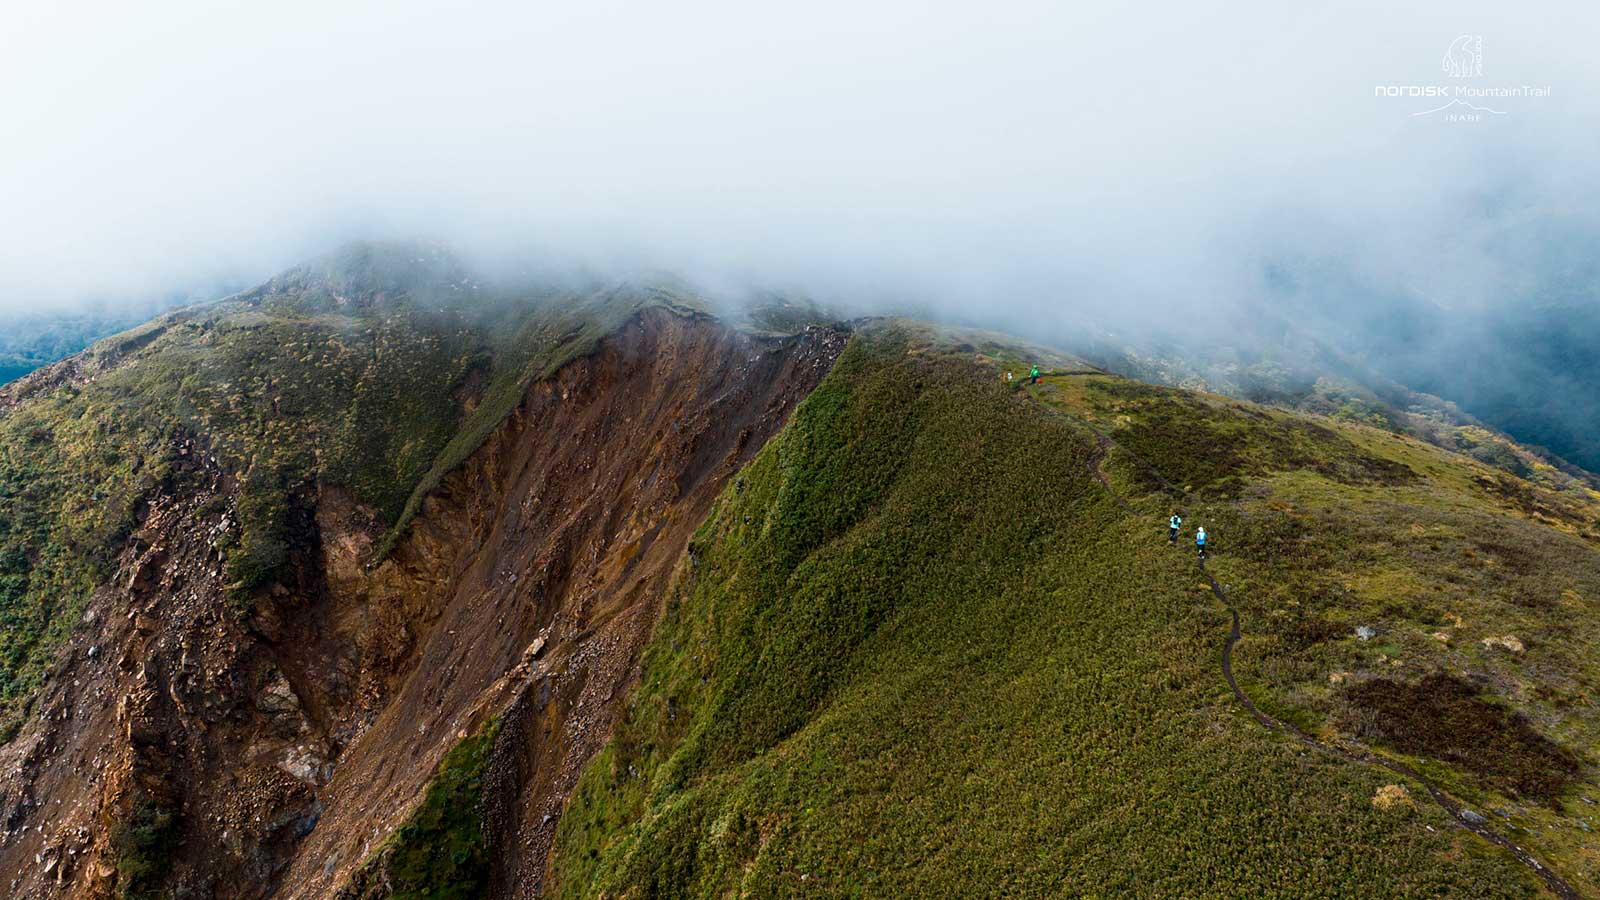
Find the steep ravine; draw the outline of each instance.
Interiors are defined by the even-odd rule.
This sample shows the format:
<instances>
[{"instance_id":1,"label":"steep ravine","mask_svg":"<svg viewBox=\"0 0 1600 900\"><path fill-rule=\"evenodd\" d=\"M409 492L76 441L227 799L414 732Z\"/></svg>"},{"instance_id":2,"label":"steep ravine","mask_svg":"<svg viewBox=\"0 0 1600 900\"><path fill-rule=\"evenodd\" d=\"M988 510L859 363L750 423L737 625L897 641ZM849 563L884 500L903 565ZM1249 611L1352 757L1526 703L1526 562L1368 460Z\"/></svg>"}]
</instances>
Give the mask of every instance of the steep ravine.
<instances>
[{"instance_id":1,"label":"steep ravine","mask_svg":"<svg viewBox=\"0 0 1600 900\"><path fill-rule=\"evenodd\" d=\"M542 883L552 831L582 763L604 742L630 685L673 567L726 479L755 454L832 365L846 338L819 328L791 338L753 338L706 318L652 309L527 393L509 420L427 500L406 537L380 566L367 565L383 527L376 516L331 484L296 500L292 576L244 601L228 597L218 539L235 527L230 503L238 488L195 439L180 451L189 462L148 504L141 528L60 657L25 729L0 751L0 884L10 897L109 896L130 887L199 897L332 897L405 817L446 750L493 718L502 722L490 759L488 816L496 896L528 896Z\"/></svg>"}]
</instances>

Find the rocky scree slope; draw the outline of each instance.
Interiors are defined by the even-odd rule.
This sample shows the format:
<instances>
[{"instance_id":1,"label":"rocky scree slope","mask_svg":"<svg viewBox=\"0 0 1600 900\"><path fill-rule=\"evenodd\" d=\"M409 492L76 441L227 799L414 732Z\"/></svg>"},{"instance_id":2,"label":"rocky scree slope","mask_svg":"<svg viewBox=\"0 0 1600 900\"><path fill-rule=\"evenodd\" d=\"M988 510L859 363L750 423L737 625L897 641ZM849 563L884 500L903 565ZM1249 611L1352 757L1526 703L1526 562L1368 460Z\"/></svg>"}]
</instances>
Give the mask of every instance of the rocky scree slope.
<instances>
[{"instance_id":1,"label":"rocky scree slope","mask_svg":"<svg viewBox=\"0 0 1600 900\"><path fill-rule=\"evenodd\" d=\"M241 298L175 314L12 385L2 405L8 534L28 576L3 598L8 615L42 622L35 637L6 656L17 734L0 751L0 881L11 896L330 896L340 889L391 892L382 854L450 749L491 727L501 736L487 755L500 792L491 816L495 866L468 875L514 895L538 888L551 830L579 766L610 731L614 698L625 694L667 576L718 489L783 423L792 408L827 371L846 338L823 328L788 337L750 337L660 293L631 289L497 306L452 298L465 276L408 248L367 249L293 272Z\"/></svg>"}]
</instances>

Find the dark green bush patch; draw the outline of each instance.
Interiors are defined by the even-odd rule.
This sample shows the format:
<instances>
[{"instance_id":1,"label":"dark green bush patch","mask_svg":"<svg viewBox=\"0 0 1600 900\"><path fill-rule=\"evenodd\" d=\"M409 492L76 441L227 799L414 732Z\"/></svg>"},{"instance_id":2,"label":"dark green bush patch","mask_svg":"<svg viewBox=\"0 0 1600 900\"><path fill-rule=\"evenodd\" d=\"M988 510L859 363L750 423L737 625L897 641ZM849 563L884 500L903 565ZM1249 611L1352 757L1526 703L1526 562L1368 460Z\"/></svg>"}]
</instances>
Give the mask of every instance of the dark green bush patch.
<instances>
[{"instance_id":1,"label":"dark green bush patch","mask_svg":"<svg viewBox=\"0 0 1600 900\"><path fill-rule=\"evenodd\" d=\"M483 779L498 727L496 720L454 746L441 760L423 798L404 825L355 873L341 896L392 898L396 900L472 900L486 895L490 871L483 817Z\"/></svg>"},{"instance_id":2,"label":"dark green bush patch","mask_svg":"<svg viewBox=\"0 0 1600 900\"><path fill-rule=\"evenodd\" d=\"M1504 706L1485 701L1469 683L1438 672L1413 683L1376 679L1360 682L1344 692L1351 709L1343 724L1362 736L1386 742L1404 753L1437 757L1476 774L1498 789L1552 804L1581 776L1582 764L1573 753L1540 735L1523 716Z\"/></svg>"},{"instance_id":3,"label":"dark green bush patch","mask_svg":"<svg viewBox=\"0 0 1600 900\"><path fill-rule=\"evenodd\" d=\"M1286 648L1295 651L1303 650L1317 644L1345 637L1351 632L1348 624L1316 616L1299 616L1284 630L1283 637Z\"/></svg>"},{"instance_id":4,"label":"dark green bush patch","mask_svg":"<svg viewBox=\"0 0 1600 900\"><path fill-rule=\"evenodd\" d=\"M1308 420L1116 379L1093 379L1088 383L1114 424L1114 437L1118 444L1145 460L1160 460L1165 486L1149 466L1132 466L1129 474L1142 489L1153 492L1168 488L1198 491L1219 498L1238 496L1249 476L1298 469L1314 471L1340 483L1396 485L1414 480L1416 474L1404 464L1365 453L1336 431Z\"/></svg>"},{"instance_id":5,"label":"dark green bush patch","mask_svg":"<svg viewBox=\"0 0 1600 900\"><path fill-rule=\"evenodd\" d=\"M112 830L110 842L117 873L117 885L123 900L151 900L162 895L159 889L163 879L171 868L171 855L177 849L179 837L179 821L176 812L159 805L143 793L137 793L128 818L118 823Z\"/></svg>"}]
</instances>

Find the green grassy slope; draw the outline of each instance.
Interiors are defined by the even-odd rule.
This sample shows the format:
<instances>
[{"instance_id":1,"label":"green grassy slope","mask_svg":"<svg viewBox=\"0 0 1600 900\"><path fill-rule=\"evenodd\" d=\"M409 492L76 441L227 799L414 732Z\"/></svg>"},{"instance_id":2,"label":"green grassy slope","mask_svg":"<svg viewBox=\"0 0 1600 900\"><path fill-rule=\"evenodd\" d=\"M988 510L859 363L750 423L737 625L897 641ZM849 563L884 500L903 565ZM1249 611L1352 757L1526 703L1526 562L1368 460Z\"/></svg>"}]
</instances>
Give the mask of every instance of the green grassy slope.
<instances>
[{"instance_id":1,"label":"green grassy slope","mask_svg":"<svg viewBox=\"0 0 1600 900\"><path fill-rule=\"evenodd\" d=\"M1218 546L1210 568L1225 582L1244 619L1244 639L1236 652L1235 670L1261 707L1326 740L1357 740L1415 766L1456 796L1488 814L1501 832L1535 850L1581 890L1600 893L1600 851L1593 750L1600 740L1600 713L1593 702L1600 666L1600 495L1576 483L1559 491L1385 430L1330 419L1310 420L1229 401L1089 377L1048 381L1036 394L1041 401L1098 423L1128 453L1114 453L1112 471L1132 492L1146 491L1152 517L1187 499L1189 524L1206 524ZM1282 436L1309 429L1319 437L1285 457ZM1151 465L1177 486L1171 493L1150 482ZM1186 443L1195 434L1208 435L1202 448ZM1232 461L1224 472L1210 464L1221 457Z\"/></svg>"},{"instance_id":2,"label":"green grassy slope","mask_svg":"<svg viewBox=\"0 0 1600 900\"><path fill-rule=\"evenodd\" d=\"M1164 501L1129 477L1116 481L1140 508L1132 515L1094 477L1099 446L1072 418L1002 384L967 359L907 345L892 329L858 336L827 379L723 498L700 532L616 737L588 767L560 825L553 873L561 896L863 895L908 896L1115 894L1264 896L1403 895L1529 896L1538 889L1527 869L1460 830L1429 803L1378 808L1372 799L1394 776L1322 757L1262 730L1236 708L1217 667L1226 621L1188 555L1165 546ZM1356 460L1336 470L1353 489L1366 489L1390 467ZM1304 437L1312 453L1324 436Z\"/></svg>"},{"instance_id":3,"label":"green grassy slope","mask_svg":"<svg viewBox=\"0 0 1600 900\"><path fill-rule=\"evenodd\" d=\"M1253 318L1227 337L1209 335L1203 340L1145 341L1107 337L1077 341L1083 354L1106 370L1145 382L1210 392L1416 437L1445 449L1462 452L1500 469L1560 489L1577 482L1600 488L1600 479L1566 460L1585 464L1583 431L1589 421L1577 413L1594 394L1551 368L1523 365L1527 359L1553 347L1588 346L1505 322L1484 334L1519 334L1523 345L1514 349L1501 337L1494 352L1460 346L1450 353L1398 346L1351 355L1309 335L1303 324L1280 321L1281 310L1261 311L1270 324ZM1467 402L1473 381L1504 387L1496 407ZM1459 365L1460 360L1504 360L1517 371L1510 375L1498 365ZM1483 425L1484 421L1518 436L1522 443ZM1363 330L1381 332L1394 326L1369 323ZM1451 370L1442 380L1430 367ZM1567 358L1569 370L1584 369ZM1508 408L1521 401L1523 413Z\"/></svg>"}]
</instances>

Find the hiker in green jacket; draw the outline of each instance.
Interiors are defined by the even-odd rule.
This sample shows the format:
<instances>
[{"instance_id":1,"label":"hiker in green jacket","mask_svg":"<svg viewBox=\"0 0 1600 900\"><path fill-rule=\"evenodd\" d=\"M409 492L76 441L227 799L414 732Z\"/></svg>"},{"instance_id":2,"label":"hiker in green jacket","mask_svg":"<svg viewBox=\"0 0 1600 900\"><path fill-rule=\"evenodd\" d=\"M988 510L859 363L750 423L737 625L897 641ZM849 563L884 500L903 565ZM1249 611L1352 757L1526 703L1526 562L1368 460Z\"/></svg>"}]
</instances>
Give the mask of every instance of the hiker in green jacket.
<instances>
[{"instance_id":1,"label":"hiker in green jacket","mask_svg":"<svg viewBox=\"0 0 1600 900\"><path fill-rule=\"evenodd\" d=\"M1182 517L1175 511L1169 520L1169 543L1174 545L1182 524Z\"/></svg>"},{"instance_id":2,"label":"hiker in green jacket","mask_svg":"<svg viewBox=\"0 0 1600 900\"><path fill-rule=\"evenodd\" d=\"M1040 376L1040 369L1035 363L1031 368L1030 373L1031 383L1036 385L1038 383Z\"/></svg>"}]
</instances>

